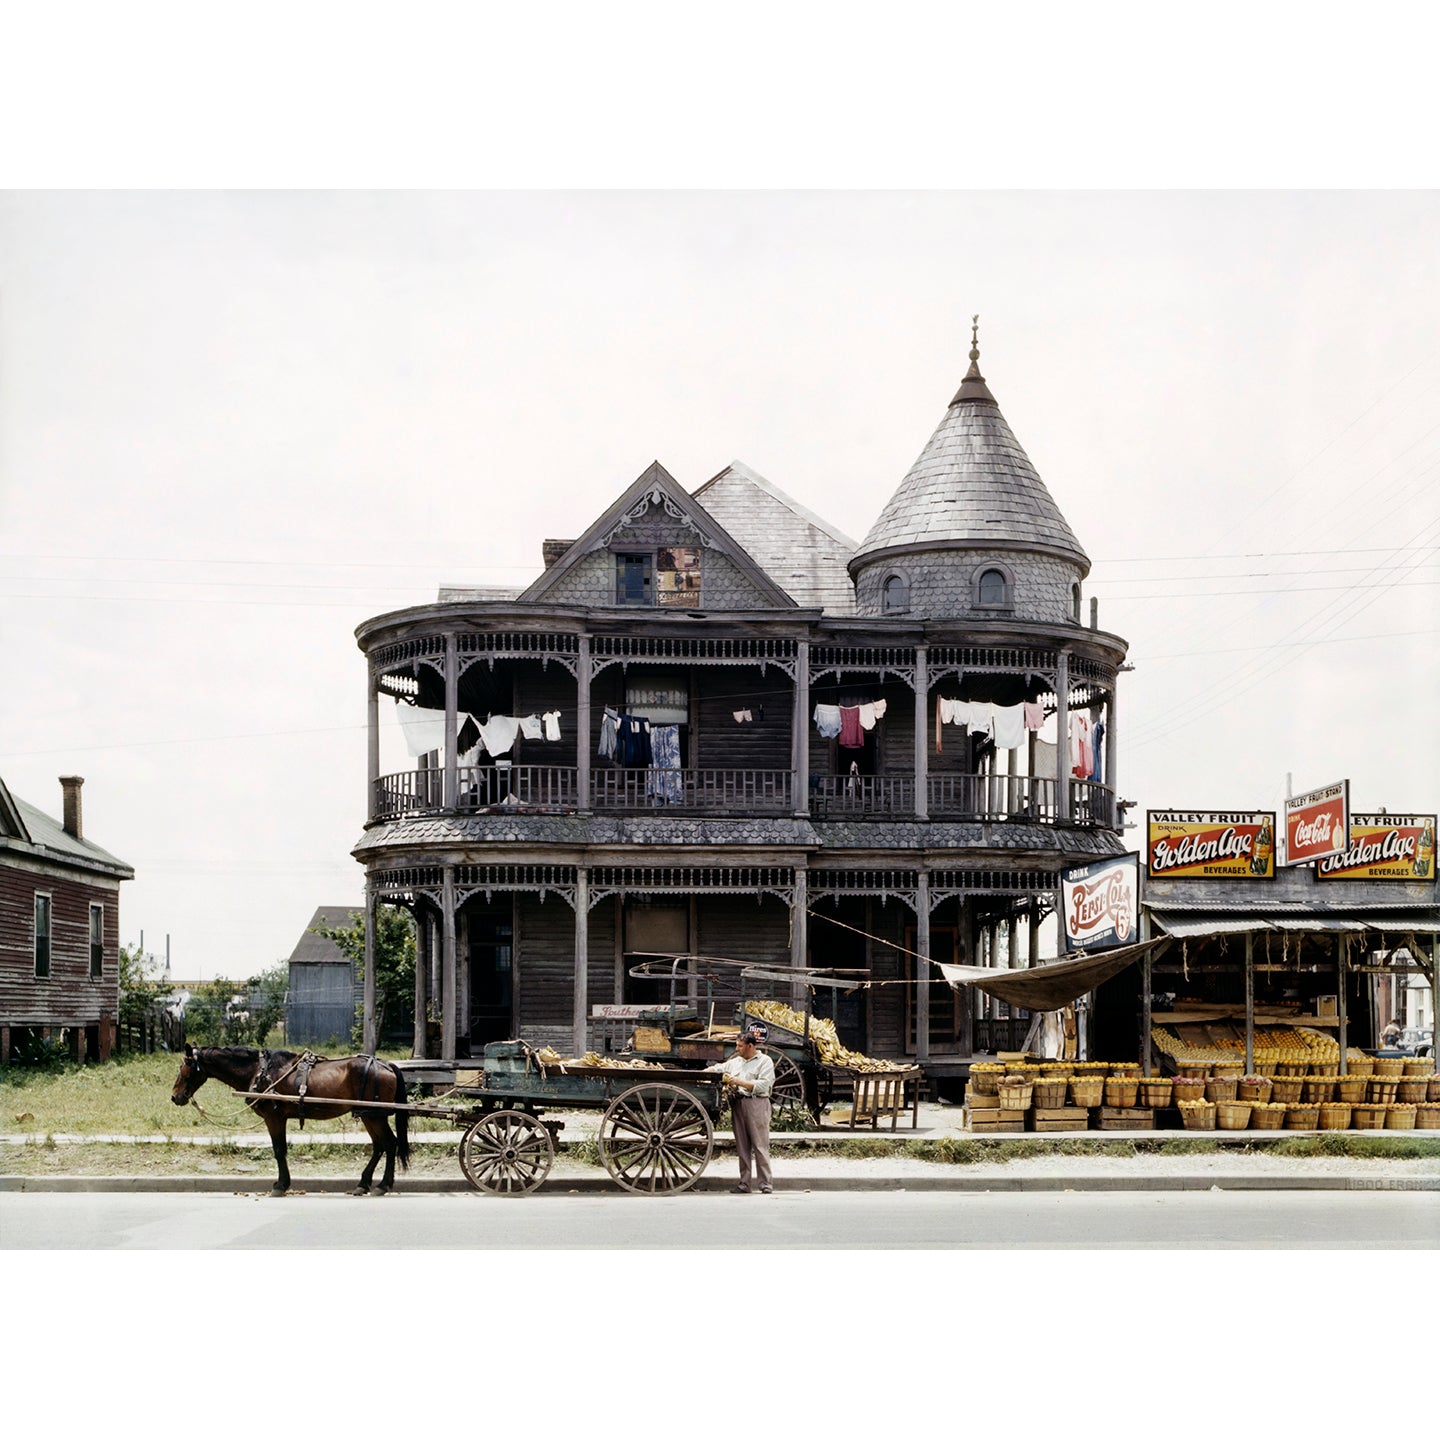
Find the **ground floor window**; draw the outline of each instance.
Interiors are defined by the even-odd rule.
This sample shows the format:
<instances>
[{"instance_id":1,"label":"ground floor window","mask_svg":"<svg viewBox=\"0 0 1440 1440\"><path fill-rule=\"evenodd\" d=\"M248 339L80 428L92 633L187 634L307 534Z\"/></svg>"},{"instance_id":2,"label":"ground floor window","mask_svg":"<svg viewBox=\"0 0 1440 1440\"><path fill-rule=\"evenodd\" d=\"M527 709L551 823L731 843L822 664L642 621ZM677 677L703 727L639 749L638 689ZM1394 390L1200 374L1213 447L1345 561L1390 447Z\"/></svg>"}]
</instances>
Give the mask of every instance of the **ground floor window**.
<instances>
[{"instance_id":1,"label":"ground floor window","mask_svg":"<svg viewBox=\"0 0 1440 1440\"><path fill-rule=\"evenodd\" d=\"M52 896L38 893L34 897L34 974L36 978L48 978L50 974L51 952Z\"/></svg>"},{"instance_id":2,"label":"ground floor window","mask_svg":"<svg viewBox=\"0 0 1440 1440\"><path fill-rule=\"evenodd\" d=\"M95 979L101 978L103 966L104 930L104 906L100 903L92 903L89 908L89 930L90 978Z\"/></svg>"}]
</instances>

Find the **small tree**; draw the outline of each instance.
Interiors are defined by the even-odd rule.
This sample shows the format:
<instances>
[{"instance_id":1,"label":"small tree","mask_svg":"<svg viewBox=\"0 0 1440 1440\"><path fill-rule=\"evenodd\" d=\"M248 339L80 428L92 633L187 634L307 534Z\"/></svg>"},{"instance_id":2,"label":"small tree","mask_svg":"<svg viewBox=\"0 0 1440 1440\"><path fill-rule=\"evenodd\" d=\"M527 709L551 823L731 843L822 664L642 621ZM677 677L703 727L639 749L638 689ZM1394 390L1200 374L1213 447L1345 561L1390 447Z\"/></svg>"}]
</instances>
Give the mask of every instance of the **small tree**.
<instances>
[{"instance_id":1,"label":"small tree","mask_svg":"<svg viewBox=\"0 0 1440 1440\"><path fill-rule=\"evenodd\" d=\"M154 960L144 954L138 944L133 947L121 946L119 952L119 1018L122 1024L141 1023L155 1004L171 995L173 987L169 982L152 978L155 965Z\"/></svg>"},{"instance_id":2,"label":"small tree","mask_svg":"<svg viewBox=\"0 0 1440 1440\"><path fill-rule=\"evenodd\" d=\"M415 927L410 912L391 906L377 906L375 950L376 1033L384 1036L387 1016L407 1015L413 1005L416 952ZM351 923L346 927L315 926L312 931L332 941L350 961L363 980L365 952L365 923L363 912L353 912Z\"/></svg>"}]
</instances>

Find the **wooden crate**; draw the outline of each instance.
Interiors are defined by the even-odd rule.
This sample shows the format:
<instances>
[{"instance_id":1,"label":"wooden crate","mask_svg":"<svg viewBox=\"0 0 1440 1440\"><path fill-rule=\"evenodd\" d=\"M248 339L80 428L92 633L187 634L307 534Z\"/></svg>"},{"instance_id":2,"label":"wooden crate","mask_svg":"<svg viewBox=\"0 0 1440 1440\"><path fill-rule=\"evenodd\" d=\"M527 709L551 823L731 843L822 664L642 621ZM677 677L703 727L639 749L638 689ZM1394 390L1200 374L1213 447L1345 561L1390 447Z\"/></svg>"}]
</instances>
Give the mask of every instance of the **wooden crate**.
<instances>
[{"instance_id":1,"label":"wooden crate","mask_svg":"<svg viewBox=\"0 0 1440 1440\"><path fill-rule=\"evenodd\" d=\"M1083 1133L1089 1129L1089 1116L1085 1109L1077 1107L1067 1107L1062 1110L1043 1110L1030 1112L1030 1128L1035 1133Z\"/></svg>"},{"instance_id":2,"label":"wooden crate","mask_svg":"<svg viewBox=\"0 0 1440 1440\"><path fill-rule=\"evenodd\" d=\"M973 1110L967 1106L965 1110L965 1127L978 1133L999 1132L1003 1133L1024 1132L1026 1111L1011 1108L1007 1109L997 1108Z\"/></svg>"},{"instance_id":3,"label":"wooden crate","mask_svg":"<svg viewBox=\"0 0 1440 1440\"><path fill-rule=\"evenodd\" d=\"M973 1109L1000 1109L1000 1099L998 1094L990 1095L979 1095L967 1090L965 1101L966 1106Z\"/></svg>"},{"instance_id":4,"label":"wooden crate","mask_svg":"<svg viewBox=\"0 0 1440 1440\"><path fill-rule=\"evenodd\" d=\"M1100 1107L1095 1127L1102 1130L1154 1130L1154 1109Z\"/></svg>"},{"instance_id":5,"label":"wooden crate","mask_svg":"<svg viewBox=\"0 0 1440 1440\"><path fill-rule=\"evenodd\" d=\"M643 1053L669 1053L671 1049L670 1040L664 1030L651 1027L637 1026L634 1031L633 1044L635 1051Z\"/></svg>"}]
</instances>

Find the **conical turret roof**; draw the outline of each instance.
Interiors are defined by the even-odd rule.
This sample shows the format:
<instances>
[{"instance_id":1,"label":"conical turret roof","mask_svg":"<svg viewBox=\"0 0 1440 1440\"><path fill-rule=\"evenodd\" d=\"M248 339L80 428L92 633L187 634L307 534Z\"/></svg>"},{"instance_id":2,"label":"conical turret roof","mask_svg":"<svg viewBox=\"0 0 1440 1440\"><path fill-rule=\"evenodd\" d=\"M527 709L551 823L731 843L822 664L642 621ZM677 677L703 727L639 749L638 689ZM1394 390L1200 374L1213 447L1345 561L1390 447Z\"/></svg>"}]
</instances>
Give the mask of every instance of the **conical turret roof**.
<instances>
[{"instance_id":1,"label":"conical turret roof","mask_svg":"<svg viewBox=\"0 0 1440 1440\"><path fill-rule=\"evenodd\" d=\"M972 344L970 369L931 438L849 562L851 575L882 553L974 545L980 548L1006 548L1064 555L1088 573L1090 560L1000 411L978 367L978 344Z\"/></svg>"}]
</instances>

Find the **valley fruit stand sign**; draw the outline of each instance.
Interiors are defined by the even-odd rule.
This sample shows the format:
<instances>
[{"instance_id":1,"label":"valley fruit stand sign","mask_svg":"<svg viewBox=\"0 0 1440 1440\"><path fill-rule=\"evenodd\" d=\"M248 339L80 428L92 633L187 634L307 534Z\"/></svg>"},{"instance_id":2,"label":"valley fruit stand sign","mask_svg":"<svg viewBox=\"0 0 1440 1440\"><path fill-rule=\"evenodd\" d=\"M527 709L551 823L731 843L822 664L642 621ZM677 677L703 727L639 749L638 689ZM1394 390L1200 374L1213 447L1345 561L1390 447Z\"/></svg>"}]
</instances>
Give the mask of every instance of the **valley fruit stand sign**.
<instances>
[{"instance_id":1,"label":"valley fruit stand sign","mask_svg":"<svg viewBox=\"0 0 1440 1440\"><path fill-rule=\"evenodd\" d=\"M1350 816L1349 846L1342 854L1330 856L1320 861L1315 869L1318 880L1377 880L1434 881L1436 873L1436 815L1399 815L1359 814Z\"/></svg>"},{"instance_id":2,"label":"valley fruit stand sign","mask_svg":"<svg viewBox=\"0 0 1440 1440\"><path fill-rule=\"evenodd\" d=\"M1139 887L1139 854L1131 853L1060 872L1065 949L1069 951L1089 951L1109 949L1133 943L1138 931Z\"/></svg>"},{"instance_id":3,"label":"valley fruit stand sign","mask_svg":"<svg viewBox=\"0 0 1440 1440\"><path fill-rule=\"evenodd\" d=\"M1147 811L1147 875L1152 878L1182 878L1273 879L1275 874L1275 842L1276 816L1274 812L1209 812Z\"/></svg>"},{"instance_id":4,"label":"valley fruit stand sign","mask_svg":"<svg viewBox=\"0 0 1440 1440\"><path fill-rule=\"evenodd\" d=\"M1283 863L1291 866L1324 860L1328 857L1343 855L1349 847L1349 781L1342 781L1285 800L1286 851Z\"/></svg>"}]
</instances>

